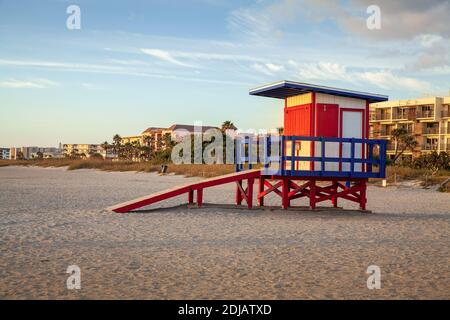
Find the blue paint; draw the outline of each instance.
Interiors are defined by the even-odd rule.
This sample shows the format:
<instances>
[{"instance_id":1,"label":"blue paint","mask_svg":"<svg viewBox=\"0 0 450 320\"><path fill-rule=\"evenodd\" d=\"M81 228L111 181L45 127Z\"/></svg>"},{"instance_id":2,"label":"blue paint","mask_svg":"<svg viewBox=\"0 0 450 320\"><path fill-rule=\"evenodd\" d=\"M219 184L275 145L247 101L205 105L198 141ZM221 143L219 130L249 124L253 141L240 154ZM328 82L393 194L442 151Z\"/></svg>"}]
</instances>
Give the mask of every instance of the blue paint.
<instances>
[{"instance_id":1,"label":"blue paint","mask_svg":"<svg viewBox=\"0 0 450 320\"><path fill-rule=\"evenodd\" d=\"M328 177L333 178L337 177L348 178L385 178L386 160L386 140L373 139L343 138L308 137L300 136L281 136L276 138L277 141L272 141L272 137L265 137L261 143L265 144L263 159L264 167L263 174L272 175L302 177ZM295 156L295 141L319 141L321 144L321 156ZM350 158L330 157L326 157L326 142L351 143ZM246 144L250 145L257 142L254 137L252 143L247 139L242 140L236 139L236 163L236 171L240 171L244 169L244 164L248 162L250 157L240 156L240 151ZM295 161L317 162L321 163L320 170L309 170L295 170ZM331 171L327 171L325 167L325 163L350 163L350 170ZM355 157L355 143L364 144L368 150L368 157L364 159ZM270 154L270 144L279 143L281 156ZM285 143L292 143L292 146L290 155L285 155ZM366 167L366 171L362 172L356 171L354 169L356 163ZM275 172L269 169L272 163L278 164L279 171ZM373 148L379 146L379 156L377 160L374 156ZM286 161L291 161L290 169L286 168ZM378 171L373 171L373 165L378 166Z\"/></svg>"}]
</instances>

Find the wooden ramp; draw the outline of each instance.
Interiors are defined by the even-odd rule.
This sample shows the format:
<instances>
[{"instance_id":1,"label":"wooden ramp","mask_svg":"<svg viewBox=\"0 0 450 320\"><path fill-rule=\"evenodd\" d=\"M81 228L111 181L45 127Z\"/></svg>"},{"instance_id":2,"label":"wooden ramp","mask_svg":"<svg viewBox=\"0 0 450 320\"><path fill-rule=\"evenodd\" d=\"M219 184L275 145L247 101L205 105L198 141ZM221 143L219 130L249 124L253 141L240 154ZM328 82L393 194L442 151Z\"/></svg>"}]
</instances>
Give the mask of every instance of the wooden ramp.
<instances>
[{"instance_id":1,"label":"wooden ramp","mask_svg":"<svg viewBox=\"0 0 450 320\"><path fill-rule=\"evenodd\" d=\"M195 190L197 194L197 205L201 206L203 202L203 189L206 188L224 184L236 182L237 184L237 201L245 199L250 209L252 207L253 189L254 179L259 178L262 170L258 169L251 170L243 171L207 179L193 183L175 187L129 201L107 208L107 210L113 211L119 213L124 213L161 201L187 193L188 195L188 203L193 203ZM248 180L247 187L245 190L242 184L243 180Z\"/></svg>"}]
</instances>

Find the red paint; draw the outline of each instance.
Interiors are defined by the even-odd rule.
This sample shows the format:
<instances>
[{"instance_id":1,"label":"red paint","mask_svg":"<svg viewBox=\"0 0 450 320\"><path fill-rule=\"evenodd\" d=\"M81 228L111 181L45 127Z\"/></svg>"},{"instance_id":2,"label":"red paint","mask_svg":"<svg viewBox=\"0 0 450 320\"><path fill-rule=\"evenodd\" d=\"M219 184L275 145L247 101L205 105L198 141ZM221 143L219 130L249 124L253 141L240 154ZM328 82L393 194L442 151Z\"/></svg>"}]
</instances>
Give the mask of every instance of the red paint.
<instances>
[{"instance_id":1,"label":"red paint","mask_svg":"<svg viewBox=\"0 0 450 320\"><path fill-rule=\"evenodd\" d=\"M197 190L197 206L200 207L202 206L203 202L203 188L201 188Z\"/></svg>"},{"instance_id":2,"label":"red paint","mask_svg":"<svg viewBox=\"0 0 450 320\"><path fill-rule=\"evenodd\" d=\"M335 104L317 104L315 109L316 111L316 132L315 136L320 137L331 137L333 138L338 137L338 129L339 109L339 105Z\"/></svg>"},{"instance_id":3,"label":"red paint","mask_svg":"<svg viewBox=\"0 0 450 320\"><path fill-rule=\"evenodd\" d=\"M311 117L310 119L311 123L310 130L311 128L310 135L310 136L314 136L315 127L315 123L314 118L315 120L316 99L316 94L317 93L313 92L311 94L312 100ZM310 147L311 152L311 157L314 157L315 151L315 143L312 141L311 140ZM314 163L312 160L310 163L310 170L314 171Z\"/></svg>"},{"instance_id":4,"label":"red paint","mask_svg":"<svg viewBox=\"0 0 450 320\"><path fill-rule=\"evenodd\" d=\"M337 202L339 198L359 203L361 209L365 210L367 201L366 196L366 185L367 179L352 178L346 179L353 182L351 187L347 187L341 182L343 178L323 178L272 176L264 176L265 180L263 185L263 190L259 190L258 202L270 193L274 192L281 197L282 208L286 209L290 207L290 201L299 198L307 198L311 209L315 209L317 203L330 200L333 206L337 208ZM304 183L300 185L293 181L303 181ZM269 179L275 182L272 185L269 181ZM322 181L318 185L316 181ZM266 186L267 190L264 190L264 186Z\"/></svg>"},{"instance_id":5,"label":"red paint","mask_svg":"<svg viewBox=\"0 0 450 320\"><path fill-rule=\"evenodd\" d=\"M160 192L147 196L110 207L109 210L120 213L124 213L158 202L184 194L189 193L193 190L197 190L197 200L199 205L201 205L203 201L203 189L206 188L229 183L238 182L242 182L243 180L259 178L261 174L261 170L250 170L226 175L208 179L198 182Z\"/></svg>"},{"instance_id":6,"label":"red paint","mask_svg":"<svg viewBox=\"0 0 450 320\"><path fill-rule=\"evenodd\" d=\"M284 135L301 136L310 136L311 132L311 123L310 119L311 115L311 104L305 104L292 107L286 107L284 110Z\"/></svg>"}]
</instances>

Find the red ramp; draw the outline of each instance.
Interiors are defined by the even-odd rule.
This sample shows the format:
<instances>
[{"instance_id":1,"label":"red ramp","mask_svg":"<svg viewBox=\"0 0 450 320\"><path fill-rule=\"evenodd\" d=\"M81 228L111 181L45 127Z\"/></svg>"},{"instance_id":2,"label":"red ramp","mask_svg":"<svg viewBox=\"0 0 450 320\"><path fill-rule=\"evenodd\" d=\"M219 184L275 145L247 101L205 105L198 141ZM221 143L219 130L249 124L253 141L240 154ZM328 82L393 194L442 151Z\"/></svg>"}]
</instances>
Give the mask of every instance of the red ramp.
<instances>
[{"instance_id":1,"label":"red ramp","mask_svg":"<svg viewBox=\"0 0 450 320\"><path fill-rule=\"evenodd\" d=\"M187 193L188 195L188 202L193 204L194 192L196 190L197 198L197 205L201 206L203 202L203 189L206 188L224 184L236 182L237 186L236 202L240 204L243 199L245 199L250 209L252 207L253 189L254 179L261 177L261 169L253 169L255 170L250 170L238 172L216 177L189 184L176 187L152 194L107 208L108 210L120 213L124 213L161 201ZM244 189L242 182L248 179L247 188Z\"/></svg>"}]
</instances>

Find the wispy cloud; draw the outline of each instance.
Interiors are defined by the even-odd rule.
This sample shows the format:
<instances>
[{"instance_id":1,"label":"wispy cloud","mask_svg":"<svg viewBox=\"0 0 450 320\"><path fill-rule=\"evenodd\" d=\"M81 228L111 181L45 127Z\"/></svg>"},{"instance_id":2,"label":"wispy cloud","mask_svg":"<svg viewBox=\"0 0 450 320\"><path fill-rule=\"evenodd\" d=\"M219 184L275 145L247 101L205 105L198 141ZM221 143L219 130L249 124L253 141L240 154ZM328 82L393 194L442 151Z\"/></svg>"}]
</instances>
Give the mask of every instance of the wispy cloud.
<instances>
[{"instance_id":1,"label":"wispy cloud","mask_svg":"<svg viewBox=\"0 0 450 320\"><path fill-rule=\"evenodd\" d=\"M39 89L43 89L47 88L56 87L60 85L56 82L46 79L23 80L21 80L11 79L9 80L0 82L0 88L17 89L28 89L32 88Z\"/></svg>"},{"instance_id":2,"label":"wispy cloud","mask_svg":"<svg viewBox=\"0 0 450 320\"><path fill-rule=\"evenodd\" d=\"M268 75L270 76L275 74L279 72L285 68L281 65L276 64L272 63L253 63L251 67L255 70L266 75Z\"/></svg>"},{"instance_id":3,"label":"wispy cloud","mask_svg":"<svg viewBox=\"0 0 450 320\"><path fill-rule=\"evenodd\" d=\"M296 70L294 76L296 78L303 81L341 81L351 83L356 86L360 86L362 84L367 84L374 85L380 88L388 90L403 89L411 91L422 92L430 88L430 83L410 77L398 75L391 70L373 70L369 71L359 70L350 70L345 66L336 63L324 62L301 64L291 60L287 63Z\"/></svg>"},{"instance_id":4,"label":"wispy cloud","mask_svg":"<svg viewBox=\"0 0 450 320\"><path fill-rule=\"evenodd\" d=\"M146 54L172 64L185 67L191 67L193 66L188 64L180 61L176 59L167 51L162 50L158 49L146 49L142 48L141 51Z\"/></svg>"}]
</instances>

